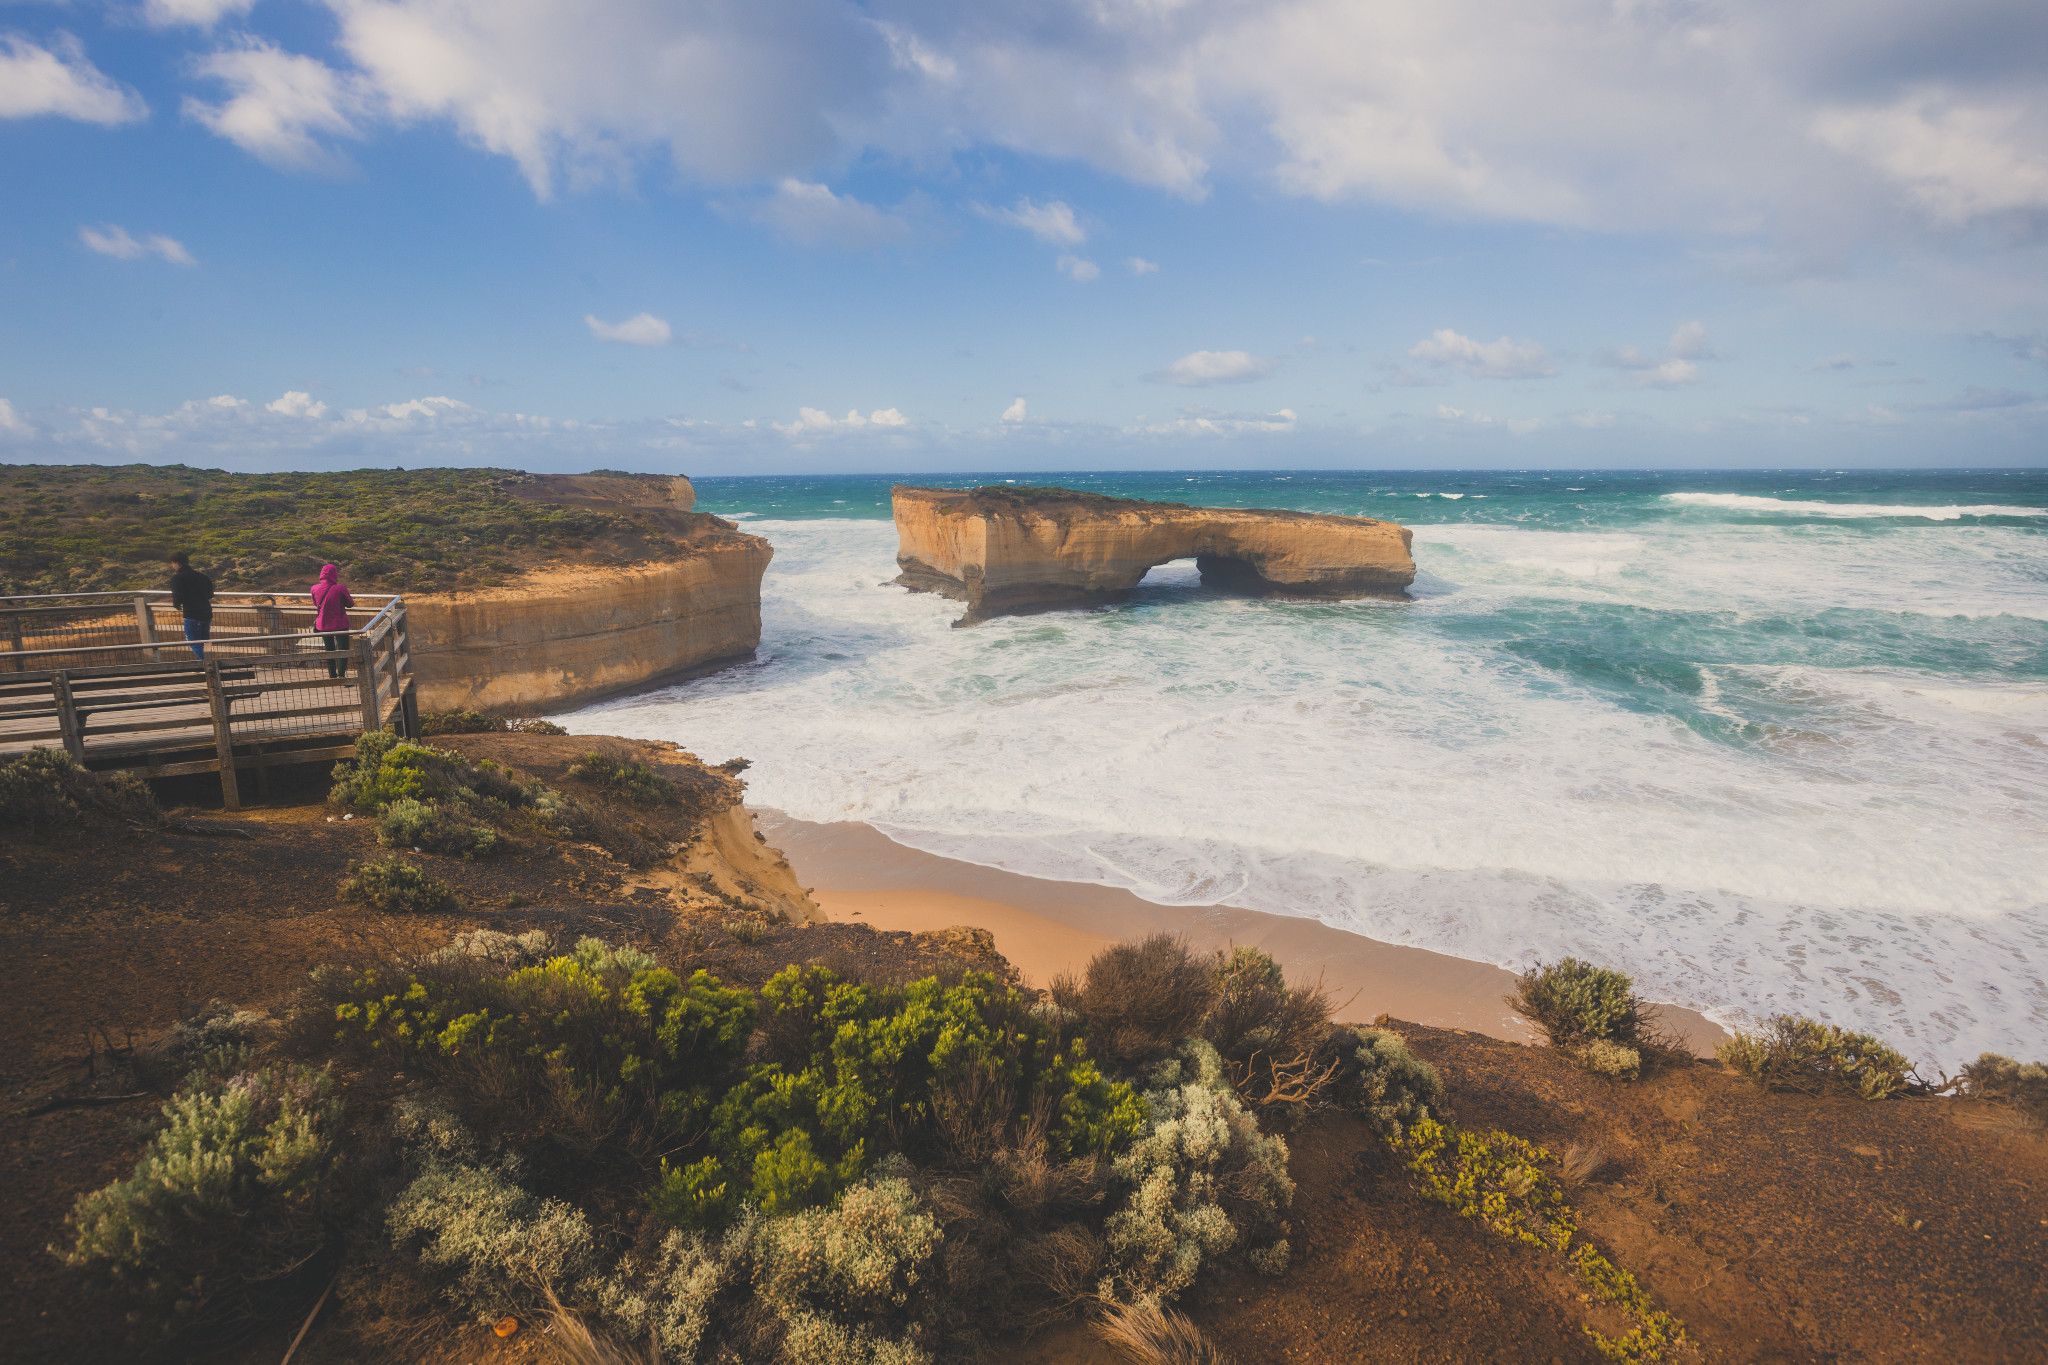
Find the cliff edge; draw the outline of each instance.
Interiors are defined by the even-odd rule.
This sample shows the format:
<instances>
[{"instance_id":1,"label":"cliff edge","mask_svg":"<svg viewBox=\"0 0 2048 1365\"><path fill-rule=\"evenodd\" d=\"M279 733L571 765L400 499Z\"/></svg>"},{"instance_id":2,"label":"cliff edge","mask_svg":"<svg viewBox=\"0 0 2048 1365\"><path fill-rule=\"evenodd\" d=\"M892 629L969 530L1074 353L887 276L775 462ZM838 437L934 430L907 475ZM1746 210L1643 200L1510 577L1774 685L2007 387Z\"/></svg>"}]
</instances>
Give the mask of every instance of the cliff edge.
<instances>
[{"instance_id":1,"label":"cliff edge","mask_svg":"<svg viewBox=\"0 0 2048 1365\"><path fill-rule=\"evenodd\" d=\"M708 673L752 657L760 638L760 583L773 551L765 539L740 532L734 523L690 510L695 498L688 479L593 474L530 477L508 490L523 500L569 505L629 516L645 532L575 560L533 568L502 584L446 593L407 595L407 616L422 710L557 711L634 688Z\"/></svg>"},{"instance_id":2,"label":"cliff edge","mask_svg":"<svg viewBox=\"0 0 2048 1365\"><path fill-rule=\"evenodd\" d=\"M1204 585L1239 594L1303 599L1402 598L1415 576L1409 529L1387 521L1294 511L1198 507L1111 497L1058 488L994 487L960 490L897 486L892 492L901 586L965 601L968 610L957 625L969 625L993 616L1100 604L1117 600L1134 588L1151 567L1174 560L1195 557Z\"/></svg>"}]
</instances>

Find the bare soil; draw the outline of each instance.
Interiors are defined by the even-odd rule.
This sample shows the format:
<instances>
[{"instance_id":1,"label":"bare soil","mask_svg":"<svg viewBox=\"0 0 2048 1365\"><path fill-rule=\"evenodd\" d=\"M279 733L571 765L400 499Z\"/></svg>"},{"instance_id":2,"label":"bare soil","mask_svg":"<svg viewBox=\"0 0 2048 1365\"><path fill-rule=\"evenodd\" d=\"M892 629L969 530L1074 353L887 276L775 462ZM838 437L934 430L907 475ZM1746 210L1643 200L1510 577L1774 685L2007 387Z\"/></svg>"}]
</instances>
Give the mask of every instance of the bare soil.
<instances>
[{"instance_id":1,"label":"bare soil","mask_svg":"<svg viewBox=\"0 0 2048 1365\"><path fill-rule=\"evenodd\" d=\"M875 932L857 924L766 926L753 943L726 931L733 908L635 884L630 868L591 846L551 845L485 864L430 860L467 908L453 917L392 917L341 903L334 888L351 861L376 851L368 821L329 820L323 771L278 780L272 805L229 817L209 808L203 779L162 793L191 803L168 830L98 829L61 843L0 837L0 931L16 973L0 996L0 1314L0 1358L30 1362L136 1361L114 1322L82 1298L49 1251L76 1196L128 1172L160 1104L119 1056L210 997L277 1011L317 963L444 941L455 929L480 926L632 941L738 982L758 982L789 961L825 960L873 976L915 977L946 963L999 966L967 938ZM1698 1360L1739 1362L2048 1361L2048 1139L2008 1109L1954 1100L1861 1102L1764 1093L1711 1065L1681 1067L1626 1086L1582 1074L1549 1051L1451 1030L1396 1024L1444 1075L1458 1123L1507 1130L1551 1148L1598 1147L1608 1164L1572 1196L1586 1231L1686 1325ZM1295 1266L1277 1281L1234 1270L1205 1278L1181 1305L1239 1363L1597 1361L1585 1326L1619 1331L1553 1256L1497 1237L1416 1195L1412 1178L1354 1118L1325 1112L1292 1132ZM326 1281L319 1275L279 1296L275 1317L240 1342L185 1359L277 1361ZM591 741L479 735L438 741L510 761L549 780ZM1112 1361L1082 1326L1019 1344L1002 1358L1015 1363ZM448 1360L545 1359L545 1340L527 1330L504 1342L468 1331L445 1342ZM294 1360L313 1364L355 1359L340 1298L329 1303ZM352 1123L367 1131L377 1120L368 1092L352 1098Z\"/></svg>"}]
</instances>

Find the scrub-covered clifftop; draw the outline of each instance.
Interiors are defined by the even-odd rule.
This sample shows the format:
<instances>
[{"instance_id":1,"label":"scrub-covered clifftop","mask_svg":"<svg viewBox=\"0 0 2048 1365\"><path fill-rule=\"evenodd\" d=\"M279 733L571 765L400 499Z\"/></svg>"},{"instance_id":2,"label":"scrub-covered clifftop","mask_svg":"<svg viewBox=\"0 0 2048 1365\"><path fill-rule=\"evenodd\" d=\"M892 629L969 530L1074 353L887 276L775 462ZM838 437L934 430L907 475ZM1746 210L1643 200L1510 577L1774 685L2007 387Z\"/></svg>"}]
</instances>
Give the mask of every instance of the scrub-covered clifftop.
<instances>
[{"instance_id":1,"label":"scrub-covered clifftop","mask_svg":"<svg viewBox=\"0 0 2048 1365\"><path fill-rule=\"evenodd\" d=\"M1392 522L1294 511L1200 507L1110 497L1058 488L982 487L970 491L900 486L891 491L899 538L899 585L966 601L962 626L993 616L1113 602L1137 586L1151 567L1177 559L1196 558L1205 585L1247 595L1315 599L1403 596L1415 573L1409 530Z\"/></svg>"},{"instance_id":2,"label":"scrub-covered clifftop","mask_svg":"<svg viewBox=\"0 0 2048 1365\"><path fill-rule=\"evenodd\" d=\"M344 583L360 591L405 594L422 708L559 709L622 690L712 670L751 655L759 640L759 585L772 551L766 541L695 510L688 478L603 471L577 475L540 475L501 469L360 470L341 473L246 474L139 466L14 466L0 471L0 593L84 592L162 587L168 554L185 549L221 590L304 592L324 562L340 564Z\"/></svg>"}]
</instances>

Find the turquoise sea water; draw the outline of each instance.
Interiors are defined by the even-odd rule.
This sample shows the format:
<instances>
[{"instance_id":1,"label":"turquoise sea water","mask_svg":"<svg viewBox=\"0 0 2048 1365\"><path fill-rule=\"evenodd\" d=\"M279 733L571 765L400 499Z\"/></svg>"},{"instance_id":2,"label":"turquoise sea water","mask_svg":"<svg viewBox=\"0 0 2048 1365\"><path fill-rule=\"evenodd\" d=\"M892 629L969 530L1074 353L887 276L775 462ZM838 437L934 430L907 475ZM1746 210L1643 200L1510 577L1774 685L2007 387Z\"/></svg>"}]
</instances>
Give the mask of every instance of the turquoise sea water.
<instances>
[{"instance_id":1,"label":"turquoise sea water","mask_svg":"<svg viewBox=\"0 0 2048 1365\"><path fill-rule=\"evenodd\" d=\"M2048 473L1231 473L1020 475L1015 480L1206 505L1279 507L1391 518L1413 527L1419 574L1412 601L1309 604L1230 599L1201 589L1190 561L1160 567L1126 605L949 628L959 605L885 585L895 572L887 477L702 479L698 502L772 541L759 660L727 673L582 712L572 726L677 740L710 759L751 757L751 800L806 819L863 819L916 848L1030 874L1120 885L1162 904L1228 903L1317 919L1375 937L1513 966L1570 952L1630 969L1649 992L1733 1023L1789 1008L1884 1033L1926 1065L1951 1066L1983 1049L2048 1056ZM1006 481L985 476L901 480L959 486Z\"/></svg>"}]
</instances>

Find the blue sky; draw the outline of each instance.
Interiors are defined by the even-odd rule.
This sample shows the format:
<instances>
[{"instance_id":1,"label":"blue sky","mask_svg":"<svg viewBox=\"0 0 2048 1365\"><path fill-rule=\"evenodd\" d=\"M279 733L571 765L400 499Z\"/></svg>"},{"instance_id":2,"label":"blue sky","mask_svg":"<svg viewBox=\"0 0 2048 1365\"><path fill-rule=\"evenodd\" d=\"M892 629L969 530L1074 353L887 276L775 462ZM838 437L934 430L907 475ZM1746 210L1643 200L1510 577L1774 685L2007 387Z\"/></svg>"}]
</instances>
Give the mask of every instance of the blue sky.
<instances>
[{"instance_id":1,"label":"blue sky","mask_svg":"<svg viewBox=\"0 0 2048 1365\"><path fill-rule=\"evenodd\" d=\"M174 461L245 469L488 462L548 470L611 466L710 474L979 468L2032 465L2048 456L2048 12L2037 3L1773 3L1033 0L1029 3L605 0L0 0L0 460Z\"/></svg>"}]
</instances>

